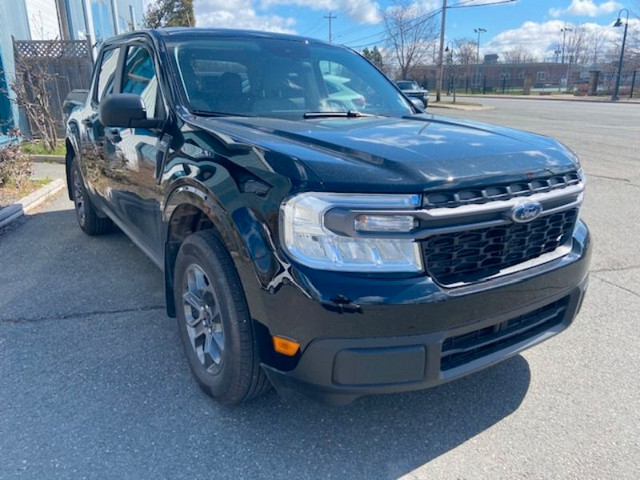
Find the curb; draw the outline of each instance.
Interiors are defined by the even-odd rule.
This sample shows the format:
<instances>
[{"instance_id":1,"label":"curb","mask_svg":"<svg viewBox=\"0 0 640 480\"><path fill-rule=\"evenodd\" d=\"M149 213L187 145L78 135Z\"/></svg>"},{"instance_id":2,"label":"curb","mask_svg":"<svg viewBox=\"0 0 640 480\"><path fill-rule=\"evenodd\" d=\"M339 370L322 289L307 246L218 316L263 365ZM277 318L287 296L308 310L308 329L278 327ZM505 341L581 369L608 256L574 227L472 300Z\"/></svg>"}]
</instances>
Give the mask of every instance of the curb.
<instances>
[{"instance_id":1,"label":"curb","mask_svg":"<svg viewBox=\"0 0 640 480\"><path fill-rule=\"evenodd\" d=\"M640 101L633 99L622 99L618 101L613 101L609 100L584 97L555 97L551 95L532 95L528 96L520 95L474 95L458 94L459 97L468 98L472 98L480 100L483 98L494 99L526 100L535 101L559 101L576 102L591 103L614 104L636 104L640 105Z\"/></svg>"},{"instance_id":2,"label":"curb","mask_svg":"<svg viewBox=\"0 0 640 480\"><path fill-rule=\"evenodd\" d=\"M65 186L65 181L62 179L57 179L44 186L13 204L0 210L0 228L5 226L24 215L42 203L49 198L61 191Z\"/></svg>"},{"instance_id":3,"label":"curb","mask_svg":"<svg viewBox=\"0 0 640 480\"><path fill-rule=\"evenodd\" d=\"M37 163L50 163L65 164L65 156L61 155L53 155L37 154L39 155L32 154L33 161Z\"/></svg>"},{"instance_id":4,"label":"curb","mask_svg":"<svg viewBox=\"0 0 640 480\"><path fill-rule=\"evenodd\" d=\"M447 104L443 104L435 102L430 103L428 108L447 109L451 110L468 111L480 111L493 110L496 108L492 106L480 105L465 105Z\"/></svg>"}]
</instances>

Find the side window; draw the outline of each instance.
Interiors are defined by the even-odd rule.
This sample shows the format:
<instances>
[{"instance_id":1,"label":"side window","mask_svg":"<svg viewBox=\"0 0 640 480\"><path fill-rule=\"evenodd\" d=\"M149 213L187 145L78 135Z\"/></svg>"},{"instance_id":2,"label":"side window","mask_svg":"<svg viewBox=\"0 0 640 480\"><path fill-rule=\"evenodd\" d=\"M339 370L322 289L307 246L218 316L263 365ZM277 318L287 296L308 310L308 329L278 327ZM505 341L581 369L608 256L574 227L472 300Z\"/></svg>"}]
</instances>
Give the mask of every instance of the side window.
<instances>
[{"instance_id":1,"label":"side window","mask_svg":"<svg viewBox=\"0 0 640 480\"><path fill-rule=\"evenodd\" d=\"M156 114L156 106L158 95L158 83L153 61L148 50L140 46L132 46L128 48L123 74L122 93L133 93L141 96L145 104L148 118L154 118Z\"/></svg>"},{"instance_id":2,"label":"side window","mask_svg":"<svg viewBox=\"0 0 640 480\"><path fill-rule=\"evenodd\" d=\"M101 63L97 81L97 88L94 100L99 102L104 96L113 92L115 75L118 61L118 56L119 48L112 48L114 49L105 50L101 57Z\"/></svg>"}]
</instances>

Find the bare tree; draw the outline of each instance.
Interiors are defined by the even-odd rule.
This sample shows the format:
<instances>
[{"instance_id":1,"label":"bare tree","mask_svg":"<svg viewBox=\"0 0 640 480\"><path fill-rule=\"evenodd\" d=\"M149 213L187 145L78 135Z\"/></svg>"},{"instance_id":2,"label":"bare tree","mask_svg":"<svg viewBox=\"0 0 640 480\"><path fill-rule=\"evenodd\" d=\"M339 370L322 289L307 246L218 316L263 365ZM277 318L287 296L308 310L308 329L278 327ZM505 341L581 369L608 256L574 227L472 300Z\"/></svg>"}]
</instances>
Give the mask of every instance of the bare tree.
<instances>
[{"instance_id":1,"label":"bare tree","mask_svg":"<svg viewBox=\"0 0 640 480\"><path fill-rule=\"evenodd\" d=\"M501 53L501 56L503 60L503 63L510 64L523 64L535 62L536 58L534 54L525 47L521 45L513 47L510 49Z\"/></svg>"},{"instance_id":2,"label":"bare tree","mask_svg":"<svg viewBox=\"0 0 640 480\"><path fill-rule=\"evenodd\" d=\"M476 60L476 41L469 39L456 39L448 45L444 55L445 71L445 76L453 94L453 102L456 103L456 89L463 84L463 79L471 76L475 68Z\"/></svg>"},{"instance_id":3,"label":"bare tree","mask_svg":"<svg viewBox=\"0 0 640 480\"><path fill-rule=\"evenodd\" d=\"M392 5L383 14L388 41L394 53L398 65L401 78L408 78L413 67L423 61L428 52L428 45L434 41L437 33L434 21L432 16L424 13L417 3L410 3L406 0L394 0Z\"/></svg>"},{"instance_id":4,"label":"bare tree","mask_svg":"<svg viewBox=\"0 0 640 480\"><path fill-rule=\"evenodd\" d=\"M573 64L586 64L589 59L587 36L584 27L580 25L575 25L568 33L566 37L565 50L565 59L568 59L568 63Z\"/></svg>"},{"instance_id":5,"label":"bare tree","mask_svg":"<svg viewBox=\"0 0 640 480\"><path fill-rule=\"evenodd\" d=\"M472 74L476 64L477 48L477 41L470 39L457 39L453 41L456 54L453 63L459 67L458 69L461 75L468 76Z\"/></svg>"},{"instance_id":6,"label":"bare tree","mask_svg":"<svg viewBox=\"0 0 640 480\"><path fill-rule=\"evenodd\" d=\"M55 149L58 140L57 133L58 120L50 104L50 87L56 75L49 72L45 55L33 61L28 61L20 55L16 55L15 64L15 77L10 86L15 95L13 100L26 116L29 122L32 137L39 137L45 149L49 151Z\"/></svg>"},{"instance_id":7,"label":"bare tree","mask_svg":"<svg viewBox=\"0 0 640 480\"><path fill-rule=\"evenodd\" d=\"M636 69L640 68L640 0L636 0L630 10L630 24L628 28L628 38L630 65L632 65L632 69ZM632 23L633 19L637 20Z\"/></svg>"},{"instance_id":8,"label":"bare tree","mask_svg":"<svg viewBox=\"0 0 640 480\"><path fill-rule=\"evenodd\" d=\"M595 67L599 64L604 54L607 41L605 37L598 32L597 30L593 30L586 36L587 65Z\"/></svg>"}]
</instances>

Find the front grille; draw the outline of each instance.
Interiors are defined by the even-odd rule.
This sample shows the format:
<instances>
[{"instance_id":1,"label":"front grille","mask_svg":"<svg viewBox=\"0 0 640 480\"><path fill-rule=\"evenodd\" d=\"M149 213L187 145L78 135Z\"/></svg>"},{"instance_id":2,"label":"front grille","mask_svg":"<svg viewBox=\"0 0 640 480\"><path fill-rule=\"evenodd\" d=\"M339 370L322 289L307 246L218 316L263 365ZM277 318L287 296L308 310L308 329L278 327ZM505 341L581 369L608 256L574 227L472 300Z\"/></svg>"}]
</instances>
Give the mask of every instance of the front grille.
<instances>
[{"instance_id":1,"label":"front grille","mask_svg":"<svg viewBox=\"0 0 640 480\"><path fill-rule=\"evenodd\" d=\"M509 224L475 230L437 235L429 237L421 242L426 268L430 276L439 283L445 285L474 282L493 275L504 269L538 257L546 253L552 252L570 240L578 215L578 209L571 209L541 217L529 223L521 224Z\"/></svg>"},{"instance_id":2,"label":"front grille","mask_svg":"<svg viewBox=\"0 0 640 480\"><path fill-rule=\"evenodd\" d=\"M506 183L480 188L463 189L456 191L435 191L424 195L423 207L427 209L438 208L452 208L472 204L482 204L494 201L503 201L518 197L525 197L533 194L549 192L580 184L580 178L577 171L565 174L533 179L526 181Z\"/></svg>"},{"instance_id":3,"label":"front grille","mask_svg":"<svg viewBox=\"0 0 640 480\"><path fill-rule=\"evenodd\" d=\"M443 343L441 357L441 371L449 370L468 363L533 337L561 323L564 319L569 297L566 297L553 303L529 313L522 315L502 323L446 339Z\"/></svg>"}]
</instances>

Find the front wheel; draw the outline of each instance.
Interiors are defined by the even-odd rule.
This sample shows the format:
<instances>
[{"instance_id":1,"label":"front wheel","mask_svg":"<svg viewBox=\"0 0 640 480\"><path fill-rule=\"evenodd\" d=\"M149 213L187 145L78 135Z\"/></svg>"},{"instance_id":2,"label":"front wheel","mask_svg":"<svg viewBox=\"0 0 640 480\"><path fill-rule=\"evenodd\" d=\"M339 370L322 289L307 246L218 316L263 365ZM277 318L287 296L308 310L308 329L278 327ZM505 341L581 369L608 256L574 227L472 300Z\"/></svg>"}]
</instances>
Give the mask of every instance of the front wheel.
<instances>
[{"instance_id":1,"label":"front wheel","mask_svg":"<svg viewBox=\"0 0 640 480\"><path fill-rule=\"evenodd\" d=\"M213 231L205 230L189 235L181 246L176 261L174 284L174 296L179 330L190 368L201 388L215 399L224 404L237 404L260 394L268 389L269 383L259 364L251 324L251 319L238 275L230 256Z\"/></svg>"}]
</instances>

